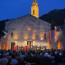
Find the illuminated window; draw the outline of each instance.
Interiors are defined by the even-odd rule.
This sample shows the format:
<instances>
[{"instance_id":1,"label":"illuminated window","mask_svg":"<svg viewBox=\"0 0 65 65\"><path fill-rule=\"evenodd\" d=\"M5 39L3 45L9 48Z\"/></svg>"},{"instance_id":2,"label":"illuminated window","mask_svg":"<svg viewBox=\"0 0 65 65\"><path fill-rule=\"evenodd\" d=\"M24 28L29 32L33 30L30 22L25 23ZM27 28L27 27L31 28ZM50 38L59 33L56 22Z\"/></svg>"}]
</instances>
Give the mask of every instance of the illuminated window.
<instances>
[{"instance_id":1,"label":"illuminated window","mask_svg":"<svg viewBox=\"0 0 65 65\"><path fill-rule=\"evenodd\" d=\"M24 35L24 39L27 40L28 38L28 34L26 32Z\"/></svg>"},{"instance_id":2,"label":"illuminated window","mask_svg":"<svg viewBox=\"0 0 65 65\"><path fill-rule=\"evenodd\" d=\"M44 39L43 34L42 32L40 35L40 40L43 40Z\"/></svg>"},{"instance_id":3,"label":"illuminated window","mask_svg":"<svg viewBox=\"0 0 65 65\"><path fill-rule=\"evenodd\" d=\"M35 40L36 36L35 32L32 36L32 39Z\"/></svg>"},{"instance_id":4,"label":"illuminated window","mask_svg":"<svg viewBox=\"0 0 65 65\"><path fill-rule=\"evenodd\" d=\"M14 36L15 41L16 40L18 39L18 35L16 33Z\"/></svg>"}]
</instances>

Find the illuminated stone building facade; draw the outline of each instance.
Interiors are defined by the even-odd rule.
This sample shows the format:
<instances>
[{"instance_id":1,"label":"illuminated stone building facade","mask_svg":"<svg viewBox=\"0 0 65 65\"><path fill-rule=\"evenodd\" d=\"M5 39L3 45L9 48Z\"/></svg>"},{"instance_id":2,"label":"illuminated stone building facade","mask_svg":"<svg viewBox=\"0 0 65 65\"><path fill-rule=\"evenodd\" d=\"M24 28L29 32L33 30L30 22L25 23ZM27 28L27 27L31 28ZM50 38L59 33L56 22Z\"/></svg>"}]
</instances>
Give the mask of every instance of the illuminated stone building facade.
<instances>
[{"instance_id":1,"label":"illuminated stone building facade","mask_svg":"<svg viewBox=\"0 0 65 65\"><path fill-rule=\"evenodd\" d=\"M16 47L17 45L20 46L37 46L35 45L40 46L46 46L47 49L48 47L48 42L49 32L51 29L51 25L48 23L35 17L31 15L25 15L25 16L14 19L7 22L6 21L5 31L7 31L7 39L8 43L8 47L10 50L13 43L14 43Z\"/></svg>"}]
</instances>

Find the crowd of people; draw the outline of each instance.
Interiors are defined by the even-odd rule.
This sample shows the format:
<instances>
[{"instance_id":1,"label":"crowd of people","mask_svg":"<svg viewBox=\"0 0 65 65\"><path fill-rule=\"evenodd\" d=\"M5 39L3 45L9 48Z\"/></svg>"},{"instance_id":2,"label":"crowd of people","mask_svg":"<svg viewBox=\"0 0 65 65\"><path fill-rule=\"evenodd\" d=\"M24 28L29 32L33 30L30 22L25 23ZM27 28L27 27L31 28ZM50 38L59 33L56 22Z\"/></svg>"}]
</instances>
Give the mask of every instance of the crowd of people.
<instances>
[{"instance_id":1,"label":"crowd of people","mask_svg":"<svg viewBox=\"0 0 65 65\"><path fill-rule=\"evenodd\" d=\"M52 50L42 50L44 51L40 50L32 51L31 50L27 51L23 51L19 50L21 51L15 50L17 51L10 50L6 51L8 50L0 50L0 65L57 65L61 64L59 65L65 64L65 50L56 50L50 49Z\"/></svg>"}]
</instances>

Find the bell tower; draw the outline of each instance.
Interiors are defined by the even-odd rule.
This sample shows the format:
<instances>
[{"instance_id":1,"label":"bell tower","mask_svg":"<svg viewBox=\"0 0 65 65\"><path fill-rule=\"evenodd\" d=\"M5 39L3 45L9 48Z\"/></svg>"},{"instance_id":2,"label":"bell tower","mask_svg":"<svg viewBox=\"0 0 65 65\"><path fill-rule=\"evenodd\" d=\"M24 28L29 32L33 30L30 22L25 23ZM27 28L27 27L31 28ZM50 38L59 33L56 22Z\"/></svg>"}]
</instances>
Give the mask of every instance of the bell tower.
<instances>
[{"instance_id":1,"label":"bell tower","mask_svg":"<svg viewBox=\"0 0 65 65\"><path fill-rule=\"evenodd\" d=\"M39 18L39 9L38 4L36 0L33 0L33 2L31 8L31 15L35 16L35 17Z\"/></svg>"}]
</instances>

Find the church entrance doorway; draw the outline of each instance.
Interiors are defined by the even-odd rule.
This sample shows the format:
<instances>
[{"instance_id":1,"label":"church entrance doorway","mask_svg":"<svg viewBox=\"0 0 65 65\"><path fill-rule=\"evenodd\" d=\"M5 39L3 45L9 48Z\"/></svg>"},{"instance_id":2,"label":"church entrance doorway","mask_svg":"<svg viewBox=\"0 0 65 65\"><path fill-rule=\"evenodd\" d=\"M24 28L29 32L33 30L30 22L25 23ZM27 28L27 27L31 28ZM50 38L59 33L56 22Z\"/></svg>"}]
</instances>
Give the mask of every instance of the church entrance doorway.
<instances>
[{"instance_id":1,"label":"church entrance doorway","mask_svg":"<svg viewBox=\"0 0 65 65\"><path fill-rule=\"evenodd\" d=\"M30 49L31 49L33 45L33 41L27 41L27 45L29 48Z\"/></svg>"}]
</instances>

